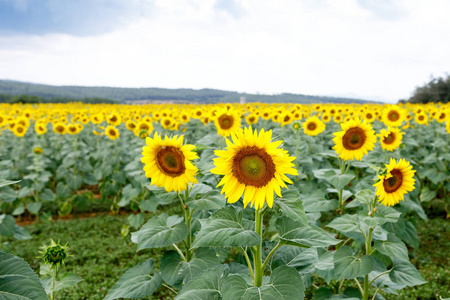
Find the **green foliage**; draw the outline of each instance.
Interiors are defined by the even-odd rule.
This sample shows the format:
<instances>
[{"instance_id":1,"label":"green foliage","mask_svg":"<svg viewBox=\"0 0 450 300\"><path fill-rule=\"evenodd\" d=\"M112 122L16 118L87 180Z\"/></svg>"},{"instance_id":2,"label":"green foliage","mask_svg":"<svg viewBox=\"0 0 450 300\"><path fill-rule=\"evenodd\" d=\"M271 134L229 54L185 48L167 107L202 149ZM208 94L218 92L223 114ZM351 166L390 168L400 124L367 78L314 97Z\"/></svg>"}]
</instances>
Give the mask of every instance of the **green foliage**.
<instances>
[{"instance_id":1,"label":"green foliage","mask_svg":"<svg viewBox=\"0 0 450 300\"><path fill-rule=\"evenodd\" d=\"M440 77L438 78L433 78L425 85L421 87L417 87L412 97L411 97L406 101L413 103L424 103L435 102L448 103L450 100L450 74L445 78Z\"/></svg>"},{"instance_id":2,"label":"green foliage","mask_svg":"<svg viewBox=\"0 0 450 300\"><path fill-rule=\"evenodd\" d=\"M0 251L0 298L8 300L16 299L31 300L39 300L48 299L45 291L38 277L23 259Z\"/></svg>"}]
</instances>

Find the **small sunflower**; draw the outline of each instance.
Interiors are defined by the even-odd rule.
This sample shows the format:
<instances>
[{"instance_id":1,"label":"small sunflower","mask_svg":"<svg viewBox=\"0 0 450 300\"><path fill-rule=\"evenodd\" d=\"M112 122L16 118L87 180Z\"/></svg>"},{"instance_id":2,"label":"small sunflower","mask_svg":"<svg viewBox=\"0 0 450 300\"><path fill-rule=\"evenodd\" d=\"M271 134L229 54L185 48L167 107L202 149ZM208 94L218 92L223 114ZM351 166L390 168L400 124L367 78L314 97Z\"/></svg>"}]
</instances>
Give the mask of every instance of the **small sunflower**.
<instances>
[{"instance_id":1,"label":"small sunflower","mask_svg":"<svg viewBox=\"0 0 450 300\"><path fill-rule=\"evenodd\" d=\"M167 192L175 191L180 192L186 189L188 184L197 183L196 174L198 170L196 166L192 164L191 160L199 158L193 150L196 146L189 144L183 145L183 136L175 136L172 138L165 137L163 141L161 136L155 133L154 138L146 137L146 146L143 147L141 162L145 164L144 169L146 177L151 178L151 183L159 187L164 187Z\"/></svg>"},{"instance_id":2,"label":"small sunflower","mask_svg":"<svg viewBox=\"0 0 450 300\"><path fill-rule=\"evenodd\" d=\"M380 141L382 149L389 151L393 151L394 150L398 147L400 146L402 140L403 134L398 128L388 128L388 130L382 129L378 135L380 137Z\"/></svg>"},{"instance_id":3,"label":"small sunflower","mask_svg":"<svg viewBox=\"0 0 450 300\"><path fill-rule=\"evenodd\" d=\"M47 124L42 122L36 122L35 125L35 132L39 135L45 134L47 131Z\"/></svg>"},{"instance_id":4,"label":"small sunflower","mask_svg":"<svg viewBox=\"0 0 450 300\"><path fill-rule=\"evenodd\" d=\"M333 148L339 155L339 157L345 160L361 160L364 155L368 153L368 151L373 149L376 142L375 132L372 128L372 126L358 119L351 119L348 121L341 124L342 131L334 133L335 137L333 140L336 144Z\"/></svg>"},{"instance_id":5,"label":"small sunflower","mask_svg":"<svg viewBox=\"0 0 450 300\"><path fill-rule=\"evenodd\" d=\"M66 125L60 122L59 122L53 125L53 131L56 133L61 134L65 134L66 132Z\"/></svg>"},{"instance_id":6,"label":"small sunflower","mask_svg":"<svg viewBox=\"0 0 450 300\"><path fill-rule=\"evenodd\" d=\"M114 126L119 126L121 124L122 120L121 115L117 113L112 113L107 119L107 123L110 124Z\"/></svg>"},{"instance_id":7,"label":"small sunflower","mask_svg":"<svg viewBox=\"0 0 450 300\"><path fill-rule=\"evenodd\" d=\"M408 161L401 159L398 162L391 157L389 165L386 165L386 171L383 175L378 175L379 181L373 185L376 187L376 193L379 197L378 201L387 206L392 206L396 204L401 200L404 200L404 195L408 192L414 190L415 179L413 177L416 171L411 169L413 168Z\"/></svg>"},{"instance_id":8,"label":"small sunflower","mask_svg":"<svg viewBox=\"0 0 450 300\"><path fill-rule=\"evenodd\" d=\"M303 126L304 133L310 136L316 136L321 133L325 130L326 126L318 117L314 116L309 118L304 122L302 126Z\"/></svg>"},{"instance_id":9,"label":"small sunflower","mask_svg":"<svg viewBox=\"0 0 450 300\"><path fill-rule=\"evenodd\" d=\"M247 124L252 125L257 123L259 119L259 117L256 113L252 113L245 117Z\"/></svg>"},{"instance_id":10,"label":"small sunflower","mask_svg":"<svg viewBox=\"0 0 450 300\"><path fill-rule=\"evenodd\" d=\"M33 150L34 153L37 154L42 154L43 150L41 147L35 147Z\"/></svg>"},{"instance_id":11,"label":"small sunflower","mask_svg":"<svg viewBox=\"0 0 450 300\"><path fill-rule=\"evenodd\" d=\"M216 112L216 116L214 121L218 134L222 136L227 137L239 130L240 130L241 126L241 119L238 113L233 110L221 109Z\"/></svg>"},{"instance_id":12,"label":"small sunflower","mask_svg":"<svg viewBox=\"0 0 450 300\"><path fill-rule=\"evenodd\" d=\"M271 130L266 132L262 128L258 135L256 129L253 133L251 126L232 135L233 144L230 140L226 139L227 146L227 150L216 150L215 154L219 157L214 159L214 163L216 167L211 170L212 174L224 175L218 186L223 186L222 193L224 193L228 203L236 203L244 193L243 202L245 208L249 203L256 209L261 209L266 202L270 208L273 206L274 192L281 198L281 187L287 188L285 182L292 184L292 181L284 174L298 175L297 171L294 167L293 161L296 157L289 156L287 151L277 147L279 147L283 141L271 142L272 134Z\"/></svg>"},{"instance_id":13,"label":"small sunflower","mask_svg":"<svg viewBox=\"0 0 450 300\"><path fill-rule=\"evenodd\" d=\"M419 113L415 115L415 122L420 125L428 125L428 117L426 113Z\"/></svg>"},{"instance_id":14,"label":"small sunflower","mask_svg":"<svg viewBox=\"0 0 450 300\"><path fill-rule=\"evenodd\" d=\"M16 124L13 129L13 133L18 137L23 137L26 133L28 129L28 128L20 124Z\"/></svg>"},{"instance_id":15,"label":"small sunflower","mask_svg":"<svg viewBox=\"0 0 450 300\"><path fill-rule=\"evenodd\" d=\"M119 130L114 127L115 126L107 126L105 130L105 135L109 137L112 140L116 140L120 135Z\"/></svg>"},{"instance_id":16,"label":"small sunflower","mask_svg":"<svg viewBox=\"0 0 450 300\"><path fill-rule=\"evenodd\" d=\"M383 123L389 127L399 127L406 118L406 113L404 109L396 105L390 105L384 109L382 115L382 119Z\"/></svg>"},{"instance_id":17,"label":"small sunflower","mask_svg":"<svg viewBox=\"0 0 450 300\"><path fill-rule=\"evenodd\" d=\"M67 133L71 135L79 133L78 132L78 126L75 124L69 124L67 127Z\"/></svg>"},{"instance_id":18,"label":"small sunflower","mask_svg":"<svg viewBox=\"0 0 450 300\"><path fill-rule=\"evenodd\" d=\"M130 119L126 121L126 128L131 131L133 131L137 126L137 124L132 120Z\"/></svg>"}]
</instances>

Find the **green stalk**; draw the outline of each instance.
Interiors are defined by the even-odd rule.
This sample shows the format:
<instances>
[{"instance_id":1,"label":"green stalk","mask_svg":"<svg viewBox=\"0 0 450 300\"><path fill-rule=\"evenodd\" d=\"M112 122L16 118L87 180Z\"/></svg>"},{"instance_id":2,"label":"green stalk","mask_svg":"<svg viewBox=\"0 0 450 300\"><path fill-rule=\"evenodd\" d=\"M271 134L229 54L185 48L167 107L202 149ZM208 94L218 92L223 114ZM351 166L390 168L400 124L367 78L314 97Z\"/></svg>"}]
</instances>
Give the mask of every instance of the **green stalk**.
<instances>
[{"instance_id":1,"label":"green stalk","mask_svg":"<svg viewBox=\"0 0 450 300\"><path fill-rule=\"evenodd\" d=\"M363 296L363 300L368 300L369 296L369 288L370 284L369 279L369 275L365 275L364 277ZM374 228L370 228L369 231L369 233L366 240L366 255L370 255L372 251L371 252L371 247L372 233Z\"/></svg>"},{"instance_id":2,"label":"green stalk","mask_svg":"<svg viewBox=\"0 0 450 300\"><path fill-rule=\"evenodd\" d=\"M254 275L254 285L255 287L259 287L262 285L263 271L261 256L262 244L262 229L263 215L263 211L261 210L256 210L255 213L255 231L261 238L261 242L256 246L252 247L252 249L254 260L254 270L255 268Z\"/></svg>"},{"instance_id":3,"label":"green stalk","mask_svg":"<svg viewBox=\"0 0 450 300\"><path fill-rule=\"evenodd\" d=\"M52 289L51 293L50 298L52 300L56 299L56 292L55 290L56 286L57 270L57 266L53 266L52 279Z\"/></svg>"},{"instance_id":4,"label":"green stalk","mask_svg":"<svg viewBox=\"0 0 450 300\"><path fill-rule=\"evenodd\" d=\"M187 235L185 244L186 248L186 261L188 261L189 262L192 258L191 243L192 245L191 223L191 220L192 216L191 209L187 208L182 199L179 193L177 193L179 199L183 210L185 214L185 221L188 228L188 235ZM185 197L188 198L189 194L188 190L186 190Z\"/></svg>"}]
</instances>

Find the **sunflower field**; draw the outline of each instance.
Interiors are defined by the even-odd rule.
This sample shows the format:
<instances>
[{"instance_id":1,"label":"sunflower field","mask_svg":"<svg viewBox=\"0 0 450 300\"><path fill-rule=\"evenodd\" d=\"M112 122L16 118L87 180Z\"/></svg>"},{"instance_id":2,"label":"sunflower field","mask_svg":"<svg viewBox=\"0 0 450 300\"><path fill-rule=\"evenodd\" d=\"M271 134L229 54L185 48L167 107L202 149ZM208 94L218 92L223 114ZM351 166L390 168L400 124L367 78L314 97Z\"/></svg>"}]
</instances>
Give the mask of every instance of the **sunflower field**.
<instances>
[{"instance_id":1,"label":"sunflower field","mask_svg":"<svg viewBox=\"0 0 450 300\"><path fill-rule=\"evenodd\" d=\"M252 299L396 299L404 289L430 284L413 262L414 254L422 242L415 224L437 218L450 219L450 104L402 105L363 104L209 104L159 104L135 105L70 103L66 104L0 104L0 292L0 296L11 295L21 299ZM88 284L76 271L75 254L66 240L54 241L50 231L42 248L34 250L33 262L16 256L15 243L25 248L35 239L35 225L48 224L50 230L57 220L86 219L93 215L121 217L120 228L108 234L117 236L112 243L132 249L139 259L134 265L121 269L122 263L119 258L111 263L120 275L102 289L97 281L96 294L72 296L76 288ZM92 240L99 245L110 237L92 230Z\"/></svg>"}]
</instances>

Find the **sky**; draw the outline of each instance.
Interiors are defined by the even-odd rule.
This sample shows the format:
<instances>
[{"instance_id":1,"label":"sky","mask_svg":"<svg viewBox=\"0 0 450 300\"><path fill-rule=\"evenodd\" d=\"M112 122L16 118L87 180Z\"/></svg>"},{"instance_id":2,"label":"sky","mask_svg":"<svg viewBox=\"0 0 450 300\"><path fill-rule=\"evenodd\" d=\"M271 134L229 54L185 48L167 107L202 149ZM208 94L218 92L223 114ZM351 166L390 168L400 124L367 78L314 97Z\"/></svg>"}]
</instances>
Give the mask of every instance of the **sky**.
<instances>
[{"instance_id":1,"label":"sky","mask_svg":"<svg viewBox=\"0 0 450 300\"><path fill-rule=\"evenodd\" d=\"M56 85L180 88L211 88L241 92L267 94L292 93L328 96L341 96L391 102L409 98L417 87L426 84L432 77L446 76L450 70L450 0L212 0L0 0L0 79L6 79Z\"/></svg>"}]
</instances>

